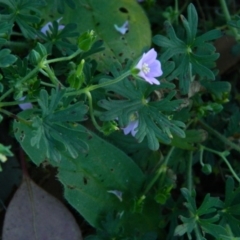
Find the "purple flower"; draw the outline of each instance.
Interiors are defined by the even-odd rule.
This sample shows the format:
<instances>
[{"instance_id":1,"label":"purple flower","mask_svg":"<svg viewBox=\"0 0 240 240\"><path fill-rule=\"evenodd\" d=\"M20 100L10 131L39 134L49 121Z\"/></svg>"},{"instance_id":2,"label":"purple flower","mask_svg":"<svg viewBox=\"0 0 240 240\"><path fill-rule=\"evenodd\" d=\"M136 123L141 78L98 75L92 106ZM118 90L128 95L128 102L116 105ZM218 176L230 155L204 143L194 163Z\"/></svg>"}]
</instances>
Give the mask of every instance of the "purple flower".
<instances>
[{"instance_id":1,"label":"purple flower","mask_svg":"<svg viewBox=\"0 0 240 240\"><path fill-rule=\"evenodd\" d=\"M46 35L48 31L49 32L51 33L50 26L52 26L52 22L49 22L47 23L42 27L40 31L44 34ZM59 25L58 28L58 30L62 30L65 26L63 25ZM56 21L59 23L60 22L62 18L60 18Z\"/></svg>"},{"instance_id":2,"label":"purple flower","mask_svg":"<svg viewBox=\"0 0 240 240\"><path fill-rule=\"evenodd\" d=\"M129 30L129 25L128 21L125 21L123 25L120 27L119 28L116 24L114 25L115 29L123 35Z\"/></svg>"},{"instance_id":3,"label":"purple flower","mask_svg":"<svg viewBox=\"0 0 240 240\"><path fill-rule=\"evenodd\" d=\"M25 110L33 108L33 105L31 103L25 102L27 103L23 103L19 104L19 107L23 110ZM26 97L27 96L24 96L18 100L23 101L24 101Z\"/></svg>"},{"instance_id":4,"label":"purple flower","mask_svg":"<svg viewBox=\"0 0 240 240\"><path fill-rule=\"evenodd\" d=\"M114 194L122 203L122 192L118 190L111 190L106 192L110 193Z\"/></svg>"},{"instance_id":5,"label":"purple flower","mask_svg":"<svg viewBox=\"0 0 240 240\"><path fill-rule=\"evenodd\" d=\"M131 131L131 135L134 137L136 134L138 130L137 129L139 123L138 119L134 119L136 120L132 120L125 128L122 128L125 135L129 134Z\"/></svg>"},{"instance_id":6,"label":"purple flower","mask_svg":"<svg viewBox=\"0 0 240 240\"><path fill-rule=\"evenodd\" d=\"M160 77L163 73L161 67L161 62L156 59L157 57L157 53L153 48L148 51L148 52L143 54L142 58L141 58L136 66L136 68L140 70L140 71L138 74L138 76L142 77L144 80L151 84L155 84L158 85L161 83L154 77Z\"/></svg>"}]
</instances>

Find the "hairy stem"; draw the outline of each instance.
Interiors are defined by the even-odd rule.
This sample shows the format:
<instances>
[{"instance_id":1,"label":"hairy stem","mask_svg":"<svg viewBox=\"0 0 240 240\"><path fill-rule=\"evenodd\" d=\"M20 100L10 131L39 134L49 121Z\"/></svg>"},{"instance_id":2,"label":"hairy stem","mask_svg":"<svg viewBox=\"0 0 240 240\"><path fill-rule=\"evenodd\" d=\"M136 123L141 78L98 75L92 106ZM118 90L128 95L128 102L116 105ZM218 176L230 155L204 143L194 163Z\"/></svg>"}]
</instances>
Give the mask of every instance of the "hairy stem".
<instances>
[{"instance_id":1,"label":"hairy stem","mask_svg":"<svg viewBox=\"0 0 240 240\"><path fill-rule=\"evenodd\" d=\"M146 195L158 179L161 175L165 173L167 169L167 165L170 158L175 148L173 147L172 146L164 160L163 161L163 162L156 172L156 174L151 181L147 186L143 194L144 195Z\"/></svg>"},{"instance_id":2,"label":"hairy stem","mask_svg":"<svg viewBox=\"0 0 240 240\"><path fill-rule=\"evenodd\" d=\"M215 150L208 148L202 145L201 144L201 148L208 151L213 153L221 157L222 159L228 167L230 171L236 180L240 183L240 179L234 170L229 162L225 156L225 153L223 152L219 152Z\"/></svg>"},{"instance_id":3,"label":"hairy stem","mask_svg":"<svg viewBox=\"0 0 240 240\"><path fill-rule=\"evenodd\" d=\"M190 150L189 155L187 161L187 187L190 192L192 192L193 188L192 179L192 158L193 152L191 151Z\"/></svg>"},{"instance_id":4,"label":"hairy stem","mask_svg":"<svg viewBox=\"0 0 240 240\"><path fill-rule=\"evenodd\" d=\"M228 7L225 0L219 0L220 2L221 7L226 21L227 22L231 21L231 16L229 12ZM233 27L229 27L229 28L232 32L237 40L238 38L239 40L239 35L237 29Z\"/></svg>"},{"instance_id":5,"label":"hairy stem","mask_svg":"<svg viewBox=\"0 0 240 240\"><path fill-rule=\"evenodd\" d=\"M92 97L90 92L87 92L85 93L88 98L89 104L89 111L91 119L94 125L98 131L102 132L102 130L100 126L98 124L94 116L94 113L92 101Z\"/></svg>"},{"instance_id":6,"label":"hairy stem","mask_svg":"<svg viewBox=\"0 0 240 240\"><path fill-rule=\"evenodd\" d=\"M84 93L90 92L99 88L102 88L110 85L115 84L118 82L119 82L125 78L131 75L131 71L128 71L124 73L115 79L113 80L109 80L109 81L94 85L89 86L79 90L71 92L64 94L67 96L71 96L80 95Z\"/></svg>"},{"instance_id":7,"label":"hairy stem","mask_svg":"<svg viewBox=\"0 0 240 240\"><path fill-rule=\"evenodd\" d=\"M212 133L211 134L216 136L217 138L230 147L238 151L239 153L240 151L240 146L239 146L236 144L232 142L224 136L215 130L207 124L201 120L199 120L199 121L204 128L210 132L208 133Z\"/></svg>"}]
</instances>

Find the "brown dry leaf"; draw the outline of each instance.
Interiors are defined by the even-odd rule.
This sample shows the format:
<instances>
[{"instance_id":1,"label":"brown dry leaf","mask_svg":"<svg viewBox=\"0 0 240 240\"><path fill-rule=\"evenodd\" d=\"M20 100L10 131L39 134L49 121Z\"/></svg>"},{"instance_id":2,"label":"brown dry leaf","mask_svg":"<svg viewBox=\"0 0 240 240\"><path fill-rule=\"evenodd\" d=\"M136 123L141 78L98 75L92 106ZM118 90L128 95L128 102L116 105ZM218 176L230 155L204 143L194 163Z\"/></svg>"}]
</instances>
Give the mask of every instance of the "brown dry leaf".
<instances>
[{"instance_id":1,"label":"brown dry leaf","mask_svg":"<svg viewBox=\"0 0 240 240\"><path fill-rule=\"evenodd\" d=\"M3 229L3 234L2 239L5 240L83 240L81 232L73 216L61 202L39 187L30 179L25 177L19 188L16 192L8 207L5 217Z\"/></svg>"},{"instance_id":2,"label":"brown dry leaf","mask_svg":"<svg viewBox=\"0 0 240 240\"><path fill-rule=\"evenodd\" d=\"M216 40L214 44L216 48L216 51L220 53L220 56L216 63L217 65L217 69L219 70L219 74L221 75L228 71L232 68L238 65L238 64L240 60L240 55L233 55L232 51L232 47L237 43L234 37L232 36L228 36L226 35Z\"/></svg>"}]
</instances>

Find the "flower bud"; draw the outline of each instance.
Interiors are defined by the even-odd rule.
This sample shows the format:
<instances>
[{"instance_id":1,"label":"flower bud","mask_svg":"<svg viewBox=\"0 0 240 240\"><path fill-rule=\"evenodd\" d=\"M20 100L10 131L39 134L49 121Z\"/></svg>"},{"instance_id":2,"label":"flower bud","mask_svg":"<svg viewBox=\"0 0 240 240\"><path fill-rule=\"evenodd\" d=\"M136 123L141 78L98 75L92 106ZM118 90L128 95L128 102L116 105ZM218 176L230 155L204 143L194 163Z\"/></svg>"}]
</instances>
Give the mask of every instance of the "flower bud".
<instances>
[{"instance_id":1,"label":"flower bud","mask_svg":"<svg viewBox=\"0 0 240 240\"><path fill-rule=\"evenodd\" d=\"M88 51L92 46L96 38L96 35L94 31L92 30L90 31L88 31L82 34L78 39L78 46L81 50L86 51Z\"/></svg>"},{"instance_id":2,"label":"flower bud","mask_svg":"<svg viewBox=\"0 0 240 240\"><path fill-rule=\"evenodd\" d=\"M42 59L40 55L37 51L33 49L30 53L29 56L29 60L32 65L38 65L38 64L41 60Z\"/></svg>"}]
</instances>

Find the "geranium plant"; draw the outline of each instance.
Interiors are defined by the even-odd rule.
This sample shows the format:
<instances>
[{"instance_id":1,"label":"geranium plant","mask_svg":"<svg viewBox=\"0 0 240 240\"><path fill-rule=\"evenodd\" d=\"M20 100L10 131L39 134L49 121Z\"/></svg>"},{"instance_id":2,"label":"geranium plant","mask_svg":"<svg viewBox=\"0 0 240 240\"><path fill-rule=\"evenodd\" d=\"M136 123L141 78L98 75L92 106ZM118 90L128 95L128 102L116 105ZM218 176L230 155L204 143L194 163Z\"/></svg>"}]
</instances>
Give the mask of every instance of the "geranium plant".
<instances>
[{"instance_id":1,"label":"geranium plant","mask_svg":"<svg viewBox=\"0 0 240 240\"><path fill-rule=\"evenodd\" d=\"M224 0L210 8L209 3L193 5L187 1L180 8L177 0L173 4L148 0L142 1L130 0L111 1L105 0L58 0L54 1L32 0L0 0L0 119L1 123L0 162L2 236L2 240L37 239L135 240L180 239L240 239L239 201L240 165L238 160L240 150L239 141L240 121L238 84L239 72L236 66L239 59L239 16L231 16ZM227 55L232 64L223 71L220 66L229 64L221 44L227 36L232 41ZM210 14L216 14L213 20Z\"/></svg>"}]
</instances>

